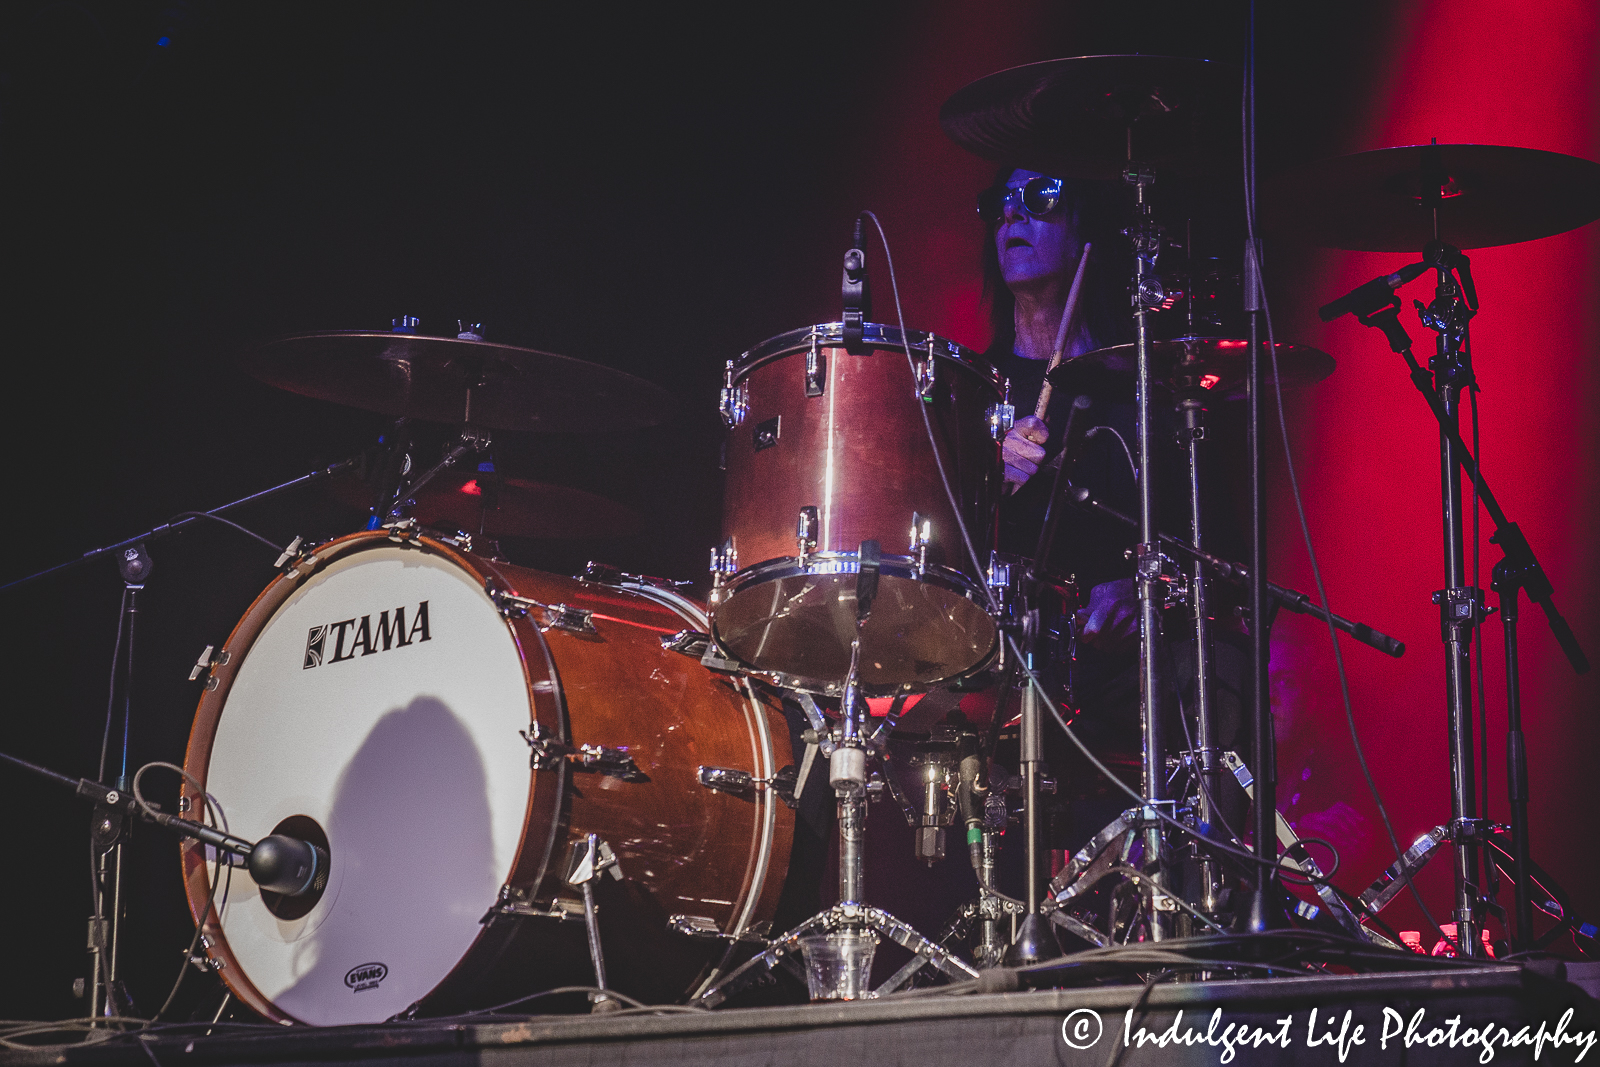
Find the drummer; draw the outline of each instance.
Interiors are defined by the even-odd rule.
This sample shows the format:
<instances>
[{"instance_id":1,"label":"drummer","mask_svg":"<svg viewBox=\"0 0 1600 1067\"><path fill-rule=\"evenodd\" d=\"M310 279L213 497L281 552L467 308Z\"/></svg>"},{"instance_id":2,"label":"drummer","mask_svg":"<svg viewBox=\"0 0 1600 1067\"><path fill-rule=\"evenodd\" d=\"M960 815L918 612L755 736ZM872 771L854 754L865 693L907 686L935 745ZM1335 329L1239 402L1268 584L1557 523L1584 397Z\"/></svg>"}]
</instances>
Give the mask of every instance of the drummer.
<instances>
[{"instance_id":1,"label":"drummer","mask_svg":"<svg viewBox=\"0 0 1600 1067\"><path fill-rule=\"evenodd\" d=\"M1125 514L1137 514L1136 413L1132 378L1083 362L1059 377L1043 420L1033 415L1084 246L1091 246L1073 326L1065 338L1063 366L1092 350L1132 341L1132 316L1127 294L1132 255L1117 222L1127 213L1121 183L1059 178L1024 169L1001 168L993 185L979 194L979 210L990 230L981 257L994 337L986 358L1010 381L1011 400L1019 415L1002 446L1008 494L1000 509L1000 550L1032 558L1062 453L1062 434L1075 396L1086 395L1091 403L1080 415L1067 480ZM1073 619L1079 643L1070 669L1074 700L1082 711L1073 730L1102 756L1138 753L1138 649L1139 603L1127 552L1138 540L1133 530L1108 519L1069 508L1060 518L1045 570L1056 576L1074 575L1083 603ZM1218 742L1242 754L1243 688L1248 679L1247 646L1237 633L1219 633L1214 651L1219 675L1213 680ZM1158 394L1152 413L1157 469L1159 523L1166 530L1186 531L1188 523L1182 451L1172 444L1175 421L1170 405ZM1189 708L1192 698L1193 653L1185 621L1168 614L1173 659L1169 666ZM1056 847L1075 847L1098 828L1104 812L1076 804L1069 823L1054 834ZM1168 719L1167 744L1171 751L1186 747L1181 723ZM1071 750L1053 746L1060 762L1076 762ZM1122 795L1107 795L1107 811L1125 805Z\"/></svg>"}]
</instances>

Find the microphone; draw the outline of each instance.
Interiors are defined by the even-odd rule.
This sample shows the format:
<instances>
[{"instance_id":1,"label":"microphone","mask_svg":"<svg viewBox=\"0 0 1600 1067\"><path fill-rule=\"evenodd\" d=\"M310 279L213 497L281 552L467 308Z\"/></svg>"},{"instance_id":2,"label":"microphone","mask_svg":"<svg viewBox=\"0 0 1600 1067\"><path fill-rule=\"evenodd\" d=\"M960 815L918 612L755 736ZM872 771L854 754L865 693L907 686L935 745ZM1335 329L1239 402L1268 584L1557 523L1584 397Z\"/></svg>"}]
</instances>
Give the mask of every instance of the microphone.
<instances>
[{"instance_id":1,"label":"microphone","mask_svg":"<svg viewBox=\"0 0 1600 1067\"><path fill-rule=\"evenodd\" d=\"M1392 302L1395 289L1419 276L1429 268L1427 261L1405 266L1396 272L1376 278L1360 286L1336 300L1319 308L1319 315L1323 322L1332 321L1347 313L1353 313L1359 316L1369 315Z\"/></svg>"},{"instance_id":2,"label":"microphone","mask_svg":"<svg viewBox=\"0 0 1600 1067\"><path fill-rule=\"evenodd\" d=\"M867 350L863 342L863 324L871 317L871 303L865 252L863 248L863 225L859 216L855 221L853 246L844 255L841 288L843 307L842 321L844 346L851 355L865 355Z\"/></svg>"},{"instance_id":3,"label":"microphone","mask_svg":"<svg viewBox=\"0 0 1600 1067\"><path fill-rule=\"evenodd\" d=\"M329 858L327 852L313 843L286 835L274 834L262 839L255 844L248 858L247 869L261 890L291 897L297 897L320 892L326 888L329 872Z\"/></svg>"},{"instance_id":4,"label":"microphone","mask_svg":"<svg viewBox=\"0 0 1600 1067\"><path fill-rule=\"evenodd\" d=\"M219 850L245 859L248 872L261 890L292 897L322 892L326 887L330 864L328 852L313 843L283 834L270 835L254 843L214 829L197 822L157 811L152 818L157 824L185 836L194 838Z\"/></svg>"}]
</instances>

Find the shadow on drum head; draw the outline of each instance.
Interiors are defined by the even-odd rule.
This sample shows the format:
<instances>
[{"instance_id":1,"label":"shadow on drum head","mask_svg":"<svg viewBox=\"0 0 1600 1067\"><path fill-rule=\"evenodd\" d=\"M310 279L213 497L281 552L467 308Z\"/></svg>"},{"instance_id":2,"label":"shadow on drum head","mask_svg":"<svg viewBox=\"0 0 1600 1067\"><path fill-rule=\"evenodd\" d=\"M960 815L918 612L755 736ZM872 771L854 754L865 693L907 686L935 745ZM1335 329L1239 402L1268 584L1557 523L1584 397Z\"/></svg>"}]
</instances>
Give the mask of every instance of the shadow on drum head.
<instances>
[{"instance_id":1,"label":"shadow on drum head","mask_svg":"<svg viewBox=\"0 0 1600 1067\"><path fill-rule=\"evenodd\" d=\"M382 985L388 1002L403 991L398 1010L429 992L469 948L485 908L494 902L500 879L493 855L489 798L484 764L471 732L449 707L435 697L418 697L403 709L392 710L379 719L345 767L337 785L326 827L341 872L335 911L297 950L308 969L277 1000L281 1007L300 1018L314 1018L327 1012L316 1004L334 998L363 996Z\"/></svg>"}]
</instances>

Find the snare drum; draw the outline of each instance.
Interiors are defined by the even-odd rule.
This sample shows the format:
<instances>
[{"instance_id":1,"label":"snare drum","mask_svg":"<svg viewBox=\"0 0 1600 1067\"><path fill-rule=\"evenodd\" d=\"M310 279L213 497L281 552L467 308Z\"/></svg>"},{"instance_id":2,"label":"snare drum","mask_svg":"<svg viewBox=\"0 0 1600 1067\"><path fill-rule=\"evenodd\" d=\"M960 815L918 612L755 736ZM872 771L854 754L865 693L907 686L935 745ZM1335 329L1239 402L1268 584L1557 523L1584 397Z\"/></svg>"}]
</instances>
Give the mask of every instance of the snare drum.
<instances>
[{"instance_id":1,"label":"snare drum","mask_svg":"<svg viewBox=\"0 0 1600 1067\"><path fill-rule=\"evenodd\" d=\"M193 843L182 854L188 899L220 977L240 1000L270 1019L317 1024L375 1022L417 1006L428 1013L491 1006L543 988L594 984L579 890L566 884L571 844L596 833L618 857L621 880L599 879L599 925L611 987L656 1002L682 998L723 950L721 940L691 940L668 927L736 936L771 918L788 862L793 814L761 783L792 760L782 712L741 679L715 674L662 639L707 625L697 605L654 585L568 579L495 562L414 534L377 531L344 537L319 548L262 592L217 656L191 734L185 766L220 806L229 832L253 841L278 831L326 845L331 859L322 893L284 898L261 892L242 870L224 874L213 905L214 855ZM186 783L183 795L189 817L199 818L200 794Z\"/></svg>"},{"instance_id":2,"label":"snare drum","mask_svg":"<svg viewBox=\"0 0 1600 1067\"><path fill-rule=\"evenodd\" d=\"M803 328L774 338L728 364L722 407L727 430L724 542L713 554L712 628L718 645L742 664L793 688L838 693L847 673L856 625L855 590L863 541L879 542L881 563L878 597L861 632L860 682L869 695L929 687L982 666L996 651L996 625L988 613L983 573L972 563L956 520L959 513L982 560L988 561L1003 476L999 444L1003 424L993 417L1003 397L999 378L976 353L931 334L908 330L909 362L898 328L866 323L862 356L845 349L839 322ZM957 506L953 509L938 470L941 459Z\"/></svg>"}]
</instances>

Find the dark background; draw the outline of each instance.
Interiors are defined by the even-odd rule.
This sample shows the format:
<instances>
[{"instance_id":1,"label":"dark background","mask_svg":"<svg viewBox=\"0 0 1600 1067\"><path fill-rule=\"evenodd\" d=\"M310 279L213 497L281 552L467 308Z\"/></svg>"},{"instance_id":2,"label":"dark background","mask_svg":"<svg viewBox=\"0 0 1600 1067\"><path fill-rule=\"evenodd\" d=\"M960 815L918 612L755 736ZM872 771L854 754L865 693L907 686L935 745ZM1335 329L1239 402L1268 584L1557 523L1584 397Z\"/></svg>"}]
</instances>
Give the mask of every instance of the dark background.
<instances>
[{"instance_id":1,"label":"dark background","mask_svg":"<svg viewBox=\"0 0 1600 1067\"><path fill-rule=\"evenodd\" d=\"M183 510L213 507L369 446L386 425L381 417L271 390L242 371L251 342L305 330L383 328L400 313L421 316L423 332L453 334L456 318L485 322L489 339L551 350L633 372L671 391L677 415L646 432L595 424L592 434L551 439L502 435L495 453L505 471L590 489L633 505L646 519L640 536L585 544L507 544L517 562L557 572L599 557L635 571L700 579L719 525L716 394L723 362L774 334L838 317L838 263L857 209L877 209L899 248L908 323L983 348L971 198L991 169L943 142L937 106L954 89L996 68L1062 55L1141 51L1239 61L1245 40L1244 4L893 3L675 7L672 11L499 3L8 3L0 11L0 165L3 169L5 460L11 504L0 580L9 580L152 526ZM74 776L96 773L121 582L106 560L3 595L0 748ZM85 970L87 809L62 791L0 771L5 889L0 908L0 1015L52 1019L82 1012L69 987ZM220 643L270 577L271 552L229 530L209 526L153 544L156 568L140 600L131 763L181 759L198 688L183 681L202 645ZM1387 3L1339 4L1339 15L1291 17L1271 3L1260 14L1261 143L1264 169L1335 152L1366 96ZM122 969L142 1010L155 1010L191 934L172 843L148 829L132 845ZM232 516L276 542L353 531L363 515L305 489ZM208 1010L216 986L193 980L178 1011ZM890 321L887 287L878 279L878 320Z\"/></svg>"}]
</instances>

